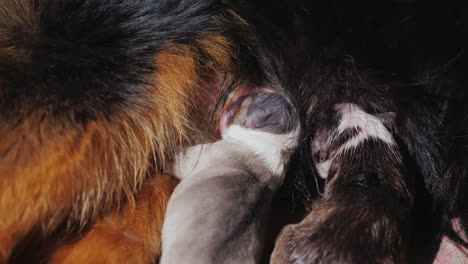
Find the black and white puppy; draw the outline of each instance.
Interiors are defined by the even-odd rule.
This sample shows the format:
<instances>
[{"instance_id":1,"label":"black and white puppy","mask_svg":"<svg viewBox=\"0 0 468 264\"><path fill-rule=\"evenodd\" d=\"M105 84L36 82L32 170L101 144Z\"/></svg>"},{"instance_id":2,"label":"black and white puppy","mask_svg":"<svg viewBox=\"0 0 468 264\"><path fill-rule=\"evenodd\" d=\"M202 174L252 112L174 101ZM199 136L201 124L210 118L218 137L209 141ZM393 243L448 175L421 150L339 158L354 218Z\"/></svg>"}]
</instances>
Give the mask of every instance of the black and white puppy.
<instances>
[{"instance_id":1,"label":"black and white puppy","mask_svg":"<svg viewBox=\"0 0 468 264\"><path fill-rule=\"evenodd\" d=\"M301 223L284 228L279 238L282 246L275 249L272 256L272 263L367 263L371 259L377 263L402 263L404 254L401 249L407 247L409 224L408 219L412 203L412 197L405 183L402 171L402 160L396 143L390 131L394 117L394 113L385 113L377 115L370 115L357 105L351 104L335 104L336 118L331 126L325 126L318 130L312 142L313 159L320 176L327 180L323 199L315 205L311 212ZM299 236L303 239L291 239Z\"/></svg>"},{"instance_id":2,"label":"black and white puppy","mask_svg":"<svg viewBox=\"0 0 468 264\"><path fill-rule=\"evenodd\" d=\"M162 252L161 263L197 264L222 263L258 263L262 254L264 235L272 196L284 179L284 168L292 151L296 146L299 135L299 124L294 110L286 98L276 93L261 90L242 97L233 103L220 120L222 140L210 144L198 145L188 149L177 157L174 170L176 176L181 179L169 202L162 234Z\"/></svg>"}]
</instances>

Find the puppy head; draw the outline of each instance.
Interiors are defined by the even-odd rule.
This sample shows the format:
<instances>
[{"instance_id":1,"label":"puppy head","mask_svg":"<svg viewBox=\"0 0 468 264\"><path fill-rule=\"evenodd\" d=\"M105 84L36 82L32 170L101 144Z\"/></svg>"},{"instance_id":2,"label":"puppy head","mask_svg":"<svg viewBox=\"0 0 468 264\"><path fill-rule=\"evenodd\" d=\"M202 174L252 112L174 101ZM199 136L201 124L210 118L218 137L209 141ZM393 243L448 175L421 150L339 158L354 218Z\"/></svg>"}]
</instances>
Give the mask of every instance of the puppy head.
<instances>
[{"instance_id":1,"label":"puppy head","mask_svg":"<svg viewBox=\"0 0 468 264\"><path fill-rule=\"evenodd\" d=\"M297 145L299 136L300 125L294 108L286 97L268 88L258 88L252 90L247 94L235 97L232 101L226 108L223 114L219 125L223 139L236 141L248 147L259 157L264 161L270 172L274 175L281 176L281 182L284 175L284 168L291 154Z\"/></svg>"}]
</instances>

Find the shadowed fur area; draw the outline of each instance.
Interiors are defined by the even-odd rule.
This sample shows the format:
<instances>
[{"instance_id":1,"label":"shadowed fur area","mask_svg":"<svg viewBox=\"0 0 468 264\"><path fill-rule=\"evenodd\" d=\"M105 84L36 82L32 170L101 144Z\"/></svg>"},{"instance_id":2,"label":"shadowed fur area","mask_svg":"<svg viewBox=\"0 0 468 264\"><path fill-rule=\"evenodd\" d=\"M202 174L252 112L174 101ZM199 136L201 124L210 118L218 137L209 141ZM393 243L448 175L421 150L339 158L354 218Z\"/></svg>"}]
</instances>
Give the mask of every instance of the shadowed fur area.
<instances>
[{"instance_id":1,"label":"shadowed fur area","mask_svg":"<svg viewBox=\"0 0 468 264\"><path fill-rule=\"evenodd\" d=\"M297 218L306 219L300 224L284 228L286 236L276 241L276 249L283 250L285 258L291 263L306 263L315 257L320 262L320 256L329 255L322 261L331 260L335 263L362 263L360 256L366 255L366 262L379 263L383 252L399 257L387 259L389 263L432 263L442 236L448 234L461 245L466 245L452 230L448 220L460 218L465 223L468 210L466 202L467 168L467 92L468 38L466 33L468 8L466 1L443 2L434 0L387 0L381 1L359 0L316 0L312 1L294 0L285 5L281 0L259 0L255 1L239 1L244 8L239 13L256 28L263 47L276 57L282 57L283 83L296 99L305 131L302 147L288 176L288 181L278 194L275 201L293 207L289 209L273 208L275 215L294 215L302 207L305 212ZM333 105L353 102L371 115L389 112L396 113L393 135L403 159L402 171L408 189L393 189L400 194L384 195L388 202L398 204L398 197L409 191L415 203L391 213L402 217L410 225L408 243L397 243L398 239L388 238L398 250L391 250L383 239L372 246L367 244L373 237L359 228L352 229L370 221L369 215L358 216L352 215L346 220L344 215L354 213L345 208L357 208L350 196L337 209L333 195L325 198L330 182L320 180L317 169L305 164L313 161L312 142L319 128L333 129ZM323 227L313 220L336 209L344 211ZM358 194L364 196L373 194L374 186L363 180L363 185ZM352 247L341 247L347 241L355 241ZM334 230L346 230L342 239ZM297 191L298 187L306 192L305 199ZM391 223L380 228L393 230ZM346 192L354 192L355 188L347 187ZM388 206L380 205L374 213L380 214L379 208ZM362 160L349 159L360 164ZM300 250L292 250L300 244ZM320 241L331 242L322 245ZM370 175L362 179L372 179Z\"/></svg>"}]
</instances>

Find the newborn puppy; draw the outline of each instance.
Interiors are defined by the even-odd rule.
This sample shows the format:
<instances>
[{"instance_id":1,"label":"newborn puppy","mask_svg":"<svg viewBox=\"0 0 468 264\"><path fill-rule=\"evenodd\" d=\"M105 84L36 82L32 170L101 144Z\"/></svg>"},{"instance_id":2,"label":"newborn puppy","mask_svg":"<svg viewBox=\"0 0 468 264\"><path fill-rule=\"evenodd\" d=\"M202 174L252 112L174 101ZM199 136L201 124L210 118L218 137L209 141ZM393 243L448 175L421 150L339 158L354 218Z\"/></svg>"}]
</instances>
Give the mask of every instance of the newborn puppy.
<instances>
[{"instance_id":1,"label":"newborn puppy","mask_svg":"<svg viewBox=\"0 0 468 264\"><path fill-rule=\"evenodd\" d=\"M299 123L292 107L284 96L264 90L260 90L242 97L232 103L229 110L224 113L220 121L222 140L213 143L191 147L177 157L174 170L176 176L181 179L169 202L162 234L162 255L160 263L194 264L225 263L258 263L262 253L264 233L273 192L282 184L284 177L284 168L292 151L296 145L299 132Z\"/></svg>"},{"instance_id":2,"label":"newborn puppy","mask_svg":"<svg viewBox=\"0 0 468 264\"><path fill-rule=\"evenodd\" d=\"M318 172L327 181L323 198L315 204L308 216L298 224L288 226L282 230L271 258L271 263L394 263L405 263L407 245L409 238L409 228L412 199L402 167L402 159L397 145L389 129L393 126L395 115L391 113L371 115L355 104L340 104L335 107L336 117L333 123L328 126L318 130L312 143L313 159Z\"/></svg>"}]
</instances>

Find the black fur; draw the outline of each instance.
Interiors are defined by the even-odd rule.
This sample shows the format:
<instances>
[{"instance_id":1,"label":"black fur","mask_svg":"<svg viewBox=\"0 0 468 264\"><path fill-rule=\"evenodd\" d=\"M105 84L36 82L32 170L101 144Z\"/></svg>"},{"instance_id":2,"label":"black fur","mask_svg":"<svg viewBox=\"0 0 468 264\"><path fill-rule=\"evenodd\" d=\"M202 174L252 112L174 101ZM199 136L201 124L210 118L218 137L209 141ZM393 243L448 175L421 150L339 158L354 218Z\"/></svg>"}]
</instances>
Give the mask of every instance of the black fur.
<instances>
[{"instance_id":1,"label":"black fur","mask_svg":"<svg viewBox=\"0 0 468 264\"><path fill-rule=\"evenodd\" d=\"M0 38L0 48L14 48L16 55L5 59L0 64L0 75L2 83L0 106L0 114L4 117L16 118L19 111L28 112L46 109L51 115L84 121L95 118L97 113L104 113L108 115L114 111L119 111L119 106L137 103L144 94L141 87L150 81L147 76L154 72L156 65L154 54L177 43L193 44L204 35L214 33L222 35L237 34L230 25L220 20L229 17L216 1L202 1L184 0L180 1L120 0L89 1L83 0L51 1L23 0L34 14L40 14L35 23L29 24L26 19L22 24L7 16L0 20L0 26L5 31ZM6 10L12 6L11 0L7 0L1 7Z\"/></svg>"},{"instance_id":2,"label":"black fur","mask_svg":"<svg viewBox=\"0 0 468 264\"><path fill-rule=\"evenodd\" d=\"M271 56L283 58L283 82L295 98L304 119L306 133L304 141L310 140L319 125L330 122L328 117L332 106L337 103L356 103L370 113L392 112L396 114L395 136L405 157L404 164L410 186L414 183L415 187L410 189L416 200L412 218L405 221L413 222L412 244L417 249L424 232L433 232L434 236L450 232L449 219L459 216L466 230L468 206L463 202L466 198L468 156L467 141L468 80L466 76L468 37L466 30L468 26L468 4L464 1L452 1L448 2L427 0L399 1L338 0L326 1L274 1L259 0L245 8L243 13L256 28L261 42ZM343 253L358 256L368 250L360 243L353 249L325 248L338 256ZM304 150L297 167L291 174L304 175L301 168L304 161L310 161L311 153ZM361 196L373 195L364 191L372 188L366 181L362 181L367 188L361 189ZM369 262L378 262L377 253L367 255ZM300 254L312 254L315 250L312 244ZM322 233L323 239L334 237L332 228L328 232ZM365 241L368 237L356 230L355 235ZM393 198L382 196L386 203L396 202ZM309 180L307 184L311 189L315 188L314 182ZM346 221L329 224L347 225ZM407 252L406 246L402 246L401 253ZM392 262L405 262L403 257ZM245 7L246 3L241 1L239 5ZM420 249L410 252L420 254ZM429 214L430 219L421 217ZM408 256L410 260L418 257ZM301 256L290 256L294 259Z\"/></svg>"}]
</instances>

